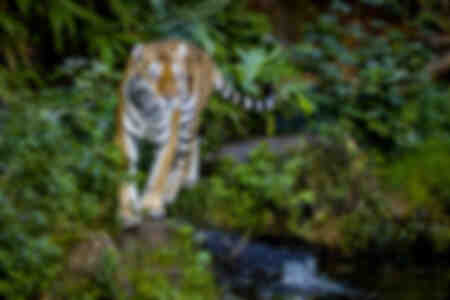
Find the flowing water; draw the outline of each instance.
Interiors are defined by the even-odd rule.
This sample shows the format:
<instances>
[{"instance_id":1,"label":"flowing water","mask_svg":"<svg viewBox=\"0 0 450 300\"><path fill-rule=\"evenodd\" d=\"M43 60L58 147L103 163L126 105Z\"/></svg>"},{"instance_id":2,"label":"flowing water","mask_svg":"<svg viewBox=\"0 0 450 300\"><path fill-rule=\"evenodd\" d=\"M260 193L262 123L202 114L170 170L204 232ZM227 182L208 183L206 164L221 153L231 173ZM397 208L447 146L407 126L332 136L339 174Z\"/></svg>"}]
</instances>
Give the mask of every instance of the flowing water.
<instances>
[{"instance_id":1,"label":"flowing water","mask_svg":"<svg viewBox=\"0 0 450 300\"><path fill-rule=\"evenodd\" d=\"M287 248L282 246L248 241L235 235L214 231L202 232L203 246L210 251L214 257L218 279L231 295L238 295L238 299L265 299L326 300L361 299L400 300L445 300L450 299L450 267L446 264L435 264L431 266L403 266L375 263L366 260L339 262L320 263L312 250ZM230 296L234 300L236 296Z\"/></svg>"}]
</instances>

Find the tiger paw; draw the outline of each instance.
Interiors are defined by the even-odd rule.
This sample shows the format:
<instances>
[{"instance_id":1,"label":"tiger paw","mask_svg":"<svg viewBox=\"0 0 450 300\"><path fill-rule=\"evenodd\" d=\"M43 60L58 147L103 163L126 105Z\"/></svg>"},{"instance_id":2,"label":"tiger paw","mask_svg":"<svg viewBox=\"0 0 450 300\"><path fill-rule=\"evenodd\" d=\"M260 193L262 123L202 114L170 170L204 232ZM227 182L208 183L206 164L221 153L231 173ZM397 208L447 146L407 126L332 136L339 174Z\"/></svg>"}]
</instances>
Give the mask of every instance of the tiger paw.
<instances>
[{"instance_id":1,"label":"tiger paw","mask_svg":"<svg viewBox=\"0 0 450 300\"><path fill-rule=\"evenodd\" d=\"M119 221L120 223L122 228L126 230L138 227L142 222L142 218L139 215L131 213L132 212L123 212L119 214Z\"/></svg>"},{"instance_id":2,"label":"tiger paw","mask_svg":"<svg viewBox=\"0 0 450 300\"><path fill-rule=\"evenodd\" d=\"M141 209L144 215L149 216L153 219L162 219L164 218L166 213L165 211L164 204L161 197L157 195L149 195L143 198L141 205L142 203Z\"/></svg>"}]
</instances>

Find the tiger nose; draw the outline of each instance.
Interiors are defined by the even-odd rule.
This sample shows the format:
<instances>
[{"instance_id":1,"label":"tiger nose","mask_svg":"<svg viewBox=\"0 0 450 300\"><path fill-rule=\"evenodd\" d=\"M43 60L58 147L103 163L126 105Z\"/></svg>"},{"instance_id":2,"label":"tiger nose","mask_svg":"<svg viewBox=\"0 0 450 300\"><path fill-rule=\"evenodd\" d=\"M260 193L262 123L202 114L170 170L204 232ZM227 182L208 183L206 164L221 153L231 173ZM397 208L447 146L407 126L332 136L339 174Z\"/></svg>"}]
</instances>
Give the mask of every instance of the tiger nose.
<instances>
[{"instance_id":1,"label":"tiger nose","mask_svg":"<svg viewBox=\"0 0 450 300\"><path fill-rule=\"evenodd\" d=\"M169 99L174 97L175 96L177 91L176 87L176 83L174 81L174 76L169 64L165 64L163 70L162 75L159 81L159 90L161 94L165 97Z\"/></svg>"}]
</instances>

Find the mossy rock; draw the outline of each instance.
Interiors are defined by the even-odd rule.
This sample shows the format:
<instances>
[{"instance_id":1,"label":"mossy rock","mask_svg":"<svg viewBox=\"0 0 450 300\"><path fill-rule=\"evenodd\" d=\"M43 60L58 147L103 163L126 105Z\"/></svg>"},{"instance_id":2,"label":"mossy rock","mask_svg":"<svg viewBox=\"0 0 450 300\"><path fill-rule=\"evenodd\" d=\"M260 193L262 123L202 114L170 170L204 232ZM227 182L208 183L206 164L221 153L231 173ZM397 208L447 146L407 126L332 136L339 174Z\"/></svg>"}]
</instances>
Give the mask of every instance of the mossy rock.
<instances>
[{"instance_id":1,"label":"mossy rock","mask_svg":"<svg viewBox=\"0 0 450 300\"><path fill-rule=\"evenodd\" d=\"M157 299L168 297L175 299L215 299L219 297L220 292L215 283L210 267L211 260L208 254L196 248L192 239L193 230L189 226L177 225L168 221L158 221L146 220L139 227L119 233L114 239L108 234L104 232L93 232L76 244L69 254L66 268L60 282L55 283L52 293L46 294L47 299L112 299Z\"/></svg>"}]
</instances>

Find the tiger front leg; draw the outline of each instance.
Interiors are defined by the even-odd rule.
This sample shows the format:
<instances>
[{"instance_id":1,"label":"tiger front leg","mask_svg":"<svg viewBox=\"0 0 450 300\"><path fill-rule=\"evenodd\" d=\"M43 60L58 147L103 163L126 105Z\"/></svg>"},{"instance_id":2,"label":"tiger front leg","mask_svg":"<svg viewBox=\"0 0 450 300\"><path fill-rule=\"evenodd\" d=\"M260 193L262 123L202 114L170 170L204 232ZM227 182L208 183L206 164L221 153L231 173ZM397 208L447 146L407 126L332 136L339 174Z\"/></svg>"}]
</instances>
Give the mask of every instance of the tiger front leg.
<instances>
[{"instance_id":1,"label":"tiger front leg","mask_svg":"<svg viewBox=\"0 0 450 300\"><path fill-rule=\"evenodd\" d=\"M163 144L156 152L155 161L151 169L145 191L142 198L142 208L145 213L155 218L161 218L165 216L165 194L168 183L170 184L169 179L175 158L178 138L177 133L179 118L179 112L177 109L171 116L169 136L167 143Z\"/></svg>"},{"instance_id":2,"label":"tiger front leg","mask_svg":"<svg viewBox=\"0 0 450 300\"><path fill-rule=\"evenodd\" d=\"M146 187L141 200L141 207L145 215L149 215L154 218L161 218L165 216L165 209L163 199L164 188L166 183L169 172L167 165L171 160L170 148L169 150L167 146L156 152L155 162L151 168L149 173L149 177L147 182Z\"/></svg>"},{"instance_id":3,"label":"tiger front leg","mask_svg":"<svg viewBox=\"0 0 450 300\"><path fill-rule=\"evenodd\" d=\"M164 194L164 202L168 204L173 203L176 199L179 192L184 182L185 178L185 173L186 157L178 157L175 161L174 165L169 175L168 180Z\"/></svg>"},{"instance_id":4,"label":"tiger front leg","mask_svg":"<svg viewBox=\"0 0 450 300\"><path fill-rule=\"evenodd\" d=\"M136 184L132 179L127 179L121 183L119 189L119 218L125 228L133 227L139 224L141 220L138 211L138 192ZM138 153L138 142L129 135L122 131L118 136L117 141L124 157L126 168L129 176L135 176L137 171Z\"/></svg>"},{"instance_id":5,"label":"tiger front leg","mask_svg":"<svg viewBox=\"0 0 450 300\"><path fill-rule=\"evenodd\" d=\"M192 142L191 142L185 146L182 146L181 140L178 145L179 147L173 167L169 175L164 194L164 202L168 204L173 203L176 199L182 186L192 187L199 180L199 143L197 138Z\"/></svg>"},{"instance_id":6,"label":"tiger front leg","mask_svg":"<svg viewBox=\"0 0 450 300\"><path fill-rule=\"evenodd\" d=\"M200 143L199 138L197 138L189 145L190 149L184 169L184 174L183 179L184 177L183 185L187 187L191 187L195 185L198 181L200 177Z\"/></svg>"}]
</instances>

